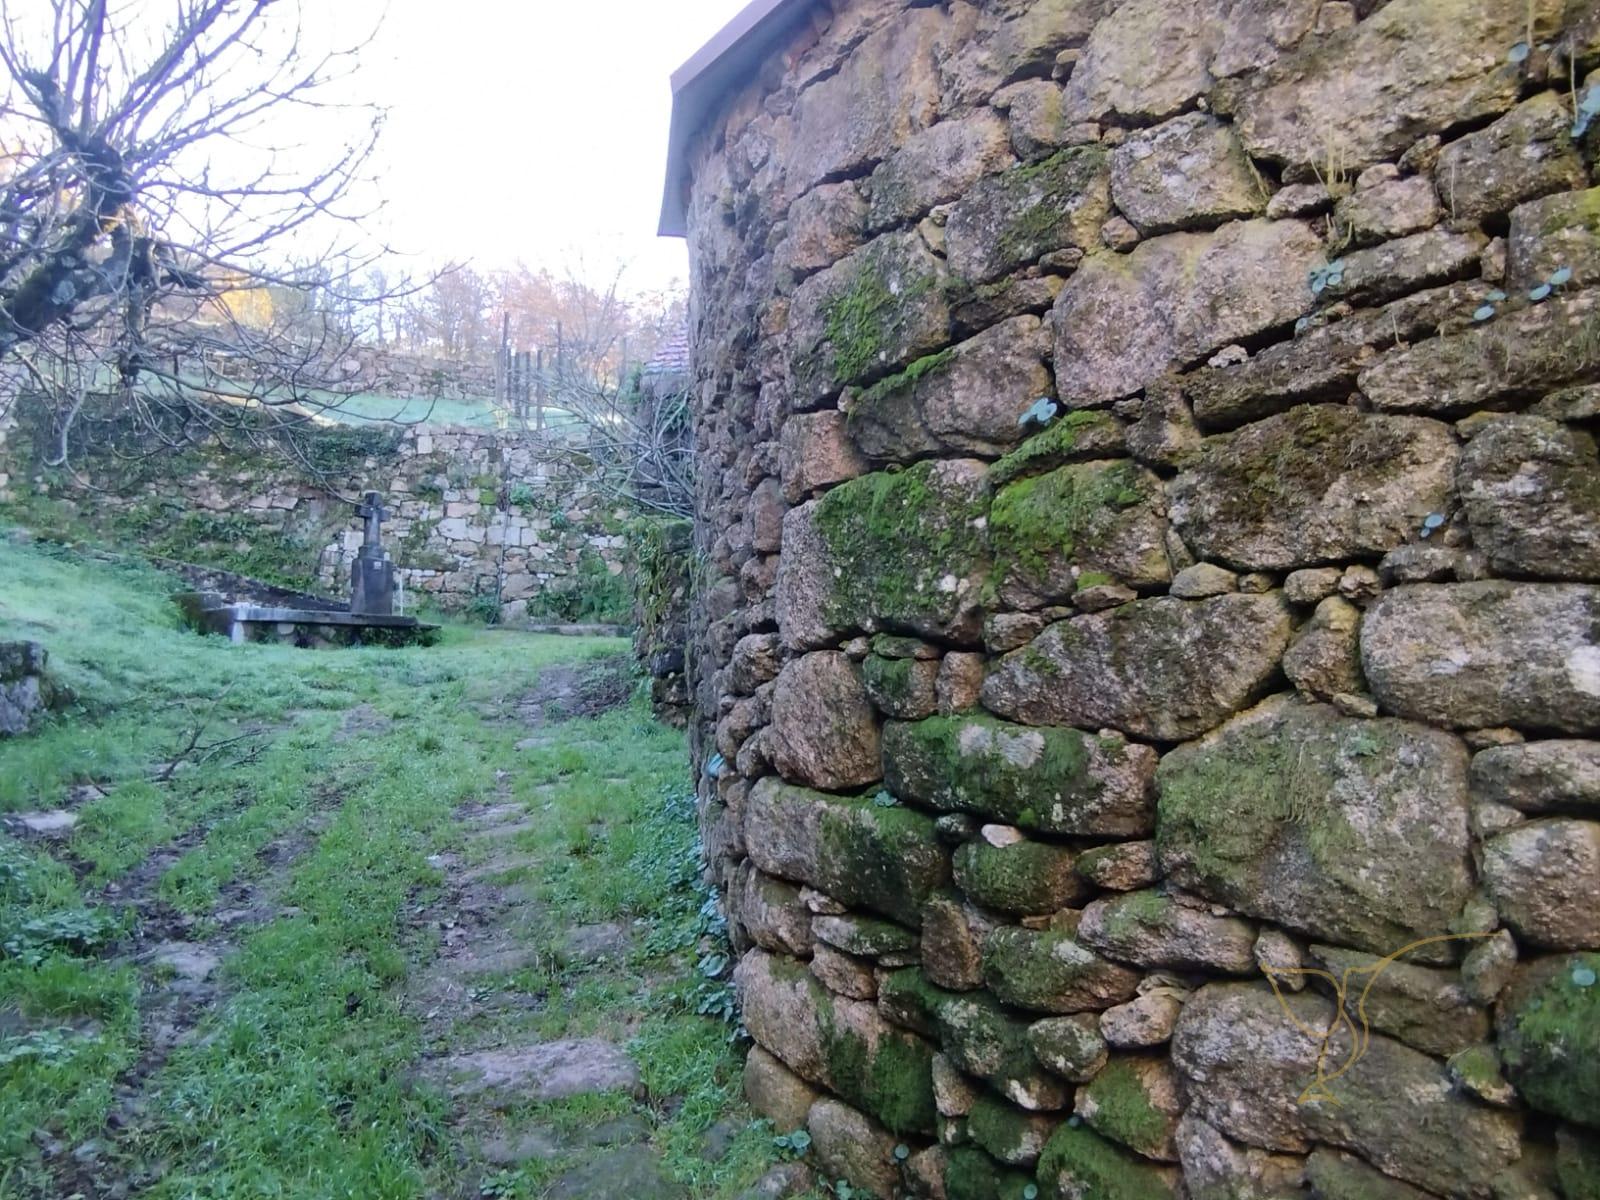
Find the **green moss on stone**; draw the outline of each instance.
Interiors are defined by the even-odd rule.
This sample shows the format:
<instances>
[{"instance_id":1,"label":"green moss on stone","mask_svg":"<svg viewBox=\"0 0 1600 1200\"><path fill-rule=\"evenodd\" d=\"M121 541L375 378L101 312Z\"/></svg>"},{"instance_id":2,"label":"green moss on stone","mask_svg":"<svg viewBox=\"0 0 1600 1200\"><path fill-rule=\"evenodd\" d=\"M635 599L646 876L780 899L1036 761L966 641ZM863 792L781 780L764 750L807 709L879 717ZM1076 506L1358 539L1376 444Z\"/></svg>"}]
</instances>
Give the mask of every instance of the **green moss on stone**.
<instances>
[{"instance_id":1,"label":"green moss on stone","mask_svg":"<svg viewBox=\"0 0 1600 1200\"><path fill-rule=\"evenodd\" d=\"M1106 976L1119 970L1063 932L1004 927L993 932L984 945L983 968L985 982L1004 1001L1027 1009L1048 1013L1074 1010L1071 997L1099 993L1107 986ZM1131 995L1135 978L1129 978L1126 994Z\"/></svg>"},{"instance_id":2,"label":"green moss on stone","mask_svg":"<svg viewBox=\"0 0 1600 1200\"><path fill-rule=\"evenodd\" d=\"M1131 461L1069 465L1043 475L1026 477L1002 488L996 495L990 511L990 530L997 571L1013 571L1020 566L1026 575L1041 575L1055 563L1069 561L1083 549L1093 552L1096 536L1114 526L1117 514L1148 501L1142 469Z\"/></svg>"},{"instance_id":3,"label":"green moss on stone","mask_svg":"<svg viewBox=\"0 0 1600 1200\"><path fill-rule=\"evenodd\" d=\"M916 660L908 658L886 658L872 654L863 663L863 674L869 694L883 697L896 704L903 704L911 698L913 677L916 672Z\"/></svg>"},{"instance_id":4,"label":"green moss on stone","mask_svg":"<svg viewBox=\"0 0 1600 1200\"><path fill-rule=\"evenodd\" d=\"M871 650L873 654L886 658L917 658L924 645L919 639L879 633L871 639Z\"/></svg>"},{"instance_id":5,"label":"green moss on stone","mask_svg":"<svg viewBox=\"0 0 1600 1200\"><path fill-rule=\"evenodd\" d=\"M968 1147L955 1147L949 1153L945 1178L945 1194L949 1200L1026 1200L1027 1189L1033 1181L1025 1174L1004 1169L982 1151Z\"/></svg>"},{"instance_id":6,"label":"green moss on stone","mask_svg":"<svg viewBox=\"0 0 1600 1200\"><path fill-rule=\"evenodd\" d=\"M1033 1121L1029 1116L1005 1101L986 1093L979 1096L968 1114L968 1132L976 1145L1002 1161L1017 1161L1017 1156L1025 1152L1029 1138L1033 1131Z\"/></svg>"},{"instance_id":7,"label":"green moss on stone","mask_svg":"<svg viewBox=\"0 0 1600 1200\"><path fill-rule=\"evenodd\" d=\"M1443 931L1458 910L1465 881L1459 860L1448 855L1411 851L1404 897L1391 885L1385 895L1376 894L1365 864L1391 847L1374 845L1371 829L1351 822L1370 821L1339 798L1353 792L1379 803L1412 787L1436 785L1448 752L1430 734L1398 721L1344 719L1325 707L1287 706L1276 720L1263 718L1227 728L1215 739L1183 747L1164 758L1158 770L1157 850L1182 885L1250 915L1273 917L1276 899L1270 877L1288 862L1303 862L1328 883L1329 898L1311 927L1325 937L1383 954L1414 937Z\"/></svg>"},{"instance_id":8,"label":"green moss on stone","mask_svg":"<svg viewBox=\"0 0 1600 1200\"><path fill-rule=\"evenodd\" d=\"M1049 913L1063 906L1072 897L1075 881L1071 851L1045 843L1024 840L1000 848L983 841L971 841L958 848L954 861L956 882L966 894L980 905L1000 912L1024 915Z\"/></svg>"},{"instance_id":9,"label":"green moss on stone","mask_svg":"<svg viewBox=\"0 0 1600 1200\"><path fill-rule=\"evenodd\" d=\"M1518 986L1502 1017L1500 1051L1507 1073L1528 1105L1593 1129L1600 1128L1600 1011L1600 953L1583 953L1539 962Z\"/></svg>"},{"instance_id":10,"label":"green moss on stone","mask_svg":"<svg viewBox=\"0 0 1600 1200\"><path fill-rule=\"evenodd\" d=\"M1112 820L1102 811L1107 775L1113 773L1127 749L1121 742L1108 751L1091 736L1068 728L1018 726L980 713L888 724L884 739L886 778L892 791L943 811L969 811L1031 829L1060 833L1110 832L1137 835L1146 829L1142 813Z\"/></svg>"},{"instance_id":11,"label":"green moss on stone","mask_svg":"<svg viewBox=\"0 0 1600 1200\"><path fill-rule=\"evenodd\" d=\"M1303 819L1318 797L1326 795L1331 780L1319 771L1303 770L1307 756L1291 730L1281 726L1269 735L1240 738L1228 744L1226 752L1196 753L1184 761L1183 768L1162 774L1157 842L1159 852L1181 846L1197 872L1228 894L1246 891L1263 847L1273 841L1276 827Z\"/></svg>"},{"instance_id":12,"label":"green moss on stone","mask_svg":"<svg viewBox=\"0 0 1600 1200\"><path fill-rule=\"evenodd\" d=\"M876 256L868 252L848 289L825 302L822 310L826 337L833 349L835 381L841 384L854 382L872 373L889 344L886 331L892 330L898 310L932 288L935 282L931 276L914 279L897 292L890 285Z\"/></svg>"},{"instance_id":13,"label":"green moss on stone","mask_svg":"<svg viewBox=\"0 0 1600 1200\"><path fill-rule=\"evenodd\" d=\"M1556 1159L1556 1172L1564 1200L1600 1200L1600 1132L1573 1129L1565 1130L1559 1138Z\"/></svg>"},{"instance_id":14,"label":"green moss on stone","mask_svg":"<svg viewBox=\"0 0 1600 1200\"><path fill-rule=\"evenodd\" d=\"M1000 193L995 202L1006 219L997 241L998 256L1006 267L1029 263L1049 251L1067 245L1075 203L1105 170L1109 153L1101 146L1071 147L1039 162L1014 168L997 177L993 186Z\"/></svg>"},{"instance_id":15,"label":"green moss on stone","mask_svg":"<svg viewBox=\"0 0 1600 1200\"><path fill-rule=\"evenodd\" d=\"M960 576L981 571L989 559L982 526L988 508L979 494L965 500L934 489L929 480L937 464L924 462L903 472L878 472L856 479L830 490L817 505L815 523L836 571L826 616L837 624L852 625L874 618L914 627L939 623L954 602L938 584L948 573Z\"/></svg>"},{"instance_id":16,"label":"green moss on stone","mask_svg":"<svg viewBox=\"0 0 1600 1200\"><path fill-rule=\"evenodd\" d=\"M818 816L819 860L825 869L818 883L846 902L864 904L909 925L919 923L921 904L948 879L948 860L937 839L932 818L905 807L880 807L868 799L831 797Z\"/></svg>"},{"instance_id":17,"label":"green moss on stone","mask_svg":"<svg viewBox=\"0 0 1600 1200\"><path fill-rule=\"evenodd\" d=\"M919 939L916 933L892 921L856 914L829 919L828 931L830 937L844 952L863 957L876 957L887 954L908 952L917 948Z\"/></svg>"},{"instance_id":18,"label":"green moss on stone","mask_svg":"<svg viewBox=\"0 0 1600 1200\"><path fill-rule=\"evenodd\" d=\"M879 1120L886 1128L897 1134L932 1134L936 1116L932 1082L932 1047L913 1035L896 1033L879 1039L874 1047L858 1034L839 1024L830 1000L818 1012L823 1038L823 1052L832 1082L841 1095Z\"/></svg>"},{"instance_id":19,"label":"green moss on stone","mask_svg":"<svg viewBox=\"0 0 1600 1200\"><path fill-rule=\"evenodd\" d=\"M1059 1200L1165 1200L1172 1200L1174 1191L1163 1173L1084 1127L1064 1123L1051 1138L1040 1160L1038 1175L1046 1195Z\"/></svg>"},{"instance_id":20,"label":"green moss on stone","mask_svg":"<svg viewBox=\"0 0 1600 1200\"><path fill-rule=\"evenodd\" d=\"M1206 440L1192 478L1204 481L1207 508L1205 522L1207 529L1251 531L1305 509L1308 496L1320 497L1349 476L1372 480L1413 470L1409 457L1397 451L1397 435L1391 426L1344 405L1306 405L1249 427L1246 433Z\"/></svg>"},{"instance_id":21,"label":"green moss on stone","mask_svg":"<svg viewBox=\"0 0 1600 1200\"><path fill-rule=\"evenodd\" d=\"M1104 923L1105 935L1114 943L1139 935L1140 931L1161 929L1174 914L1176 902L1158 890L1150 889L1112 898Z\"/></svg>"},{"instance_id":22,"label":"green moss on stone","mask_svg":"<svg viewBox=\"0 0 1600 1200\"><path fill-rule=\"evenodd\" d=\"M908 967L893 971L881 973L879 977L879 1008L889 1020L930 1037L936 1036L942 1004L952 995L933 985L920 968Z\"/></svg>"},{"instance_id":23,"label":"green moss on stone","mask_svg":"<svg viewBox=\"0 0 1600 1200\"><path fill-rule=\"evenodd\" d=\"M805 989L809 1009L816 1014L822 1053L831 1087L848 1102L866 1112L897 1134L932 1134L936 1115L932 1086L932 1047L916 1036L895 1030L871 1036L853 1027L838 1011L839 1000L821 985L803 964L775 958L770 966L775 980Z\"/></svg>"},{"instance_id":24,"label":"green moss on stone","mask_svg":"<svg viewBox=\"0 0 1600 1200\"><path fill-rule=\"evenodd\" d=\"M1169 1131L1168 1118L1152 1105L1141 1081L1137 1058L1114 1055L1086 1087L1086 1095L1094 1107L1090 1122L1098 1132L1143 1153L1149 1153L1160 1148L1167 1139Z\"/></svg>"},{"instance_id":25,"label":"green moss on stone","mask_svg":"<svg viewBox=\"0 0 1600 1200\"><path fill-rule=\"evenodd\" d=\"M1030 438L991 467L989 477L992 486L999 488L1016 480L1057 468L1078 455L1079 444L1092 432L1104 438L1118 431L1114 419L1105 413L1089 410L1081 410L1065 414L1044 431Z\"/></svg>"},{"instance_id":26,"label":"green moss on stone","mask_svg":"<svg viewBox=\"0 0 1600 1200\"><path fill-rule=\"evenodd\" d=\"M909 968L884 974L880 980L880 1009L937 1038L943 1052L963 1071L1003 1088L1007 1082L1037 1080L1042 1069L1027 1040L1028 1024L1009 1014L995 998L983 992L964 993L947 991L931 983L919 968Z\"/></svg>"},{"instance_id":27,"label":"green moss on stone","mask_svg":"<svg viewBox=\"0 0 1600 1200\"><path fill-rule=\"evenodd\" d=\"M903 371L887 378L869 388L858 400L857 404L869 408L907 393L914 393L919 382L925 377L945 370L956 357L957 350L952 347L915 361Z\"/></svg>"}]
</instances>

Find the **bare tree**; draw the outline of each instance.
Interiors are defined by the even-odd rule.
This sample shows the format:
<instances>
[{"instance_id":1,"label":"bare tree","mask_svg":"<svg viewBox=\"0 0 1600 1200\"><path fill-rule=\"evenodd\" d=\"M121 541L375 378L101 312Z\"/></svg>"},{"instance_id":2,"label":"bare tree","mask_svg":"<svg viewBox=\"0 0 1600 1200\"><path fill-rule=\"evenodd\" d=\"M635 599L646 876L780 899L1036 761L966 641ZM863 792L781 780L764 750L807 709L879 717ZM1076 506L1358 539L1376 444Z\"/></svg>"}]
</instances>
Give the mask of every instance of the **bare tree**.
<instances>
[{"instance_id":1,"label":"bare tree","mask_svg":"<svg viewBox=\"0 0 1600 1200\"><path fill-rule=\"evenodd\" d=\"M382 112L354 97L349 80L374 28L338 41L334 9L348 22L350 5L309 0L35 0L0 16L0 371L55 406L56 465L68 463L74 436L94 416L139 424L160 445L219 433L278 438L349 395L350 349L363 329L356 309L373 302L373 277L360 278L382 254L360 235L367 170L382 124ZM333 149L308 155L306 138Z\"/></svg>"}]
</instances>

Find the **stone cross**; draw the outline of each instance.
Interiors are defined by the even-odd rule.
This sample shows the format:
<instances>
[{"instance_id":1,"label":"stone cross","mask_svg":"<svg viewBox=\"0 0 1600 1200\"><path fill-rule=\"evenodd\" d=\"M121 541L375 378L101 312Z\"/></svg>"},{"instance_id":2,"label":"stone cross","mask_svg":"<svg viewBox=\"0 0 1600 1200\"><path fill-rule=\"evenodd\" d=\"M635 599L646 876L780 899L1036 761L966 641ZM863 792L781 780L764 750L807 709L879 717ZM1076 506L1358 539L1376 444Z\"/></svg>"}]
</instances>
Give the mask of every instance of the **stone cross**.
<instances>
[{"instance_id":1,"label":"stone cross","mask_svg":"<svg viewBox=\"0 0 1600 1200\"><path fill-rule=\"evenodd\" d=\"M396 577L394 565L381 544L381 524L388 514L377 491L368 491L355 511L364 521L364 540L352 566L351 612L372 616L393 615Z\"/></svg>"},{"instance_id":2,"label":"stone cross","mask_svg":"<svg viewBox=\"0 0 1600 1200\"><path fill-rule=\"evenodd\" d=\"M381 524L389 515L388 511L382 506L380 494L374 490L364 494L363 502L356 507L357 514L364 519L363 551L368 548L381 548Z\"/></svg>"}]
</instances>

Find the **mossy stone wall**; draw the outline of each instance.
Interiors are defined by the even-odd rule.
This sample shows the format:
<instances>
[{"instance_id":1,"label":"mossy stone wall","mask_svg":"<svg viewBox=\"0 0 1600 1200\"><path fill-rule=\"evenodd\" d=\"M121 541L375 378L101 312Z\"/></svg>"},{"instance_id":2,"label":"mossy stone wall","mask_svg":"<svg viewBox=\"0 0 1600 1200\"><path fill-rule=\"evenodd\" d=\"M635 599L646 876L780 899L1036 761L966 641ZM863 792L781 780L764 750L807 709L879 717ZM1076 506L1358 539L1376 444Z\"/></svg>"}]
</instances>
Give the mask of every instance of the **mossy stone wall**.
<instances>
[{"instance_id":1,"label":"mossy stone wall","mask_svg":"<svg viewBox=\"0 0 1600 1200\"><path fill-rule=\"evenodd\" d=\"M1600 26L1591 6L1557 0L1281 0L1014 0L1003 5L857 0L828 7L728 94L688 152L698 494L694 541L705 575L690 622L691 729L706 845L727 899L758 1072L820 1089L824 1128L844 1101L882 1135L873 1189L957 1200L1287 1200L1298 1195L1587 1200L1600 1190L1594 1032L1600 984L1600 226L1596 223ZM795 1036L829 1023L867 1033L864 1044ZM916 1094L877 1087L881 1061ZM869 1052L893 1029L892 1058Z\"/></svg>"}]
</instances>

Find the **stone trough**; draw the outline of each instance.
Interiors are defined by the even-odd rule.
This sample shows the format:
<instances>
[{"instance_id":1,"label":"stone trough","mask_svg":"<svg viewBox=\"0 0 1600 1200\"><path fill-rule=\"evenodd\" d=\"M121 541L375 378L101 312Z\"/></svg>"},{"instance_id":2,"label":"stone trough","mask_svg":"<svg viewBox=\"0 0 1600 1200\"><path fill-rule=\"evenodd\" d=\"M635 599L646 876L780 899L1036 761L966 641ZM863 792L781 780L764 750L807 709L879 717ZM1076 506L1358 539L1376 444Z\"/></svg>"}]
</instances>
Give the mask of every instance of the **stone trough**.
<instances>
[{"instance_id":1,"label":"stone trough","mask_svg":"<svg viewBox=\"0 0 1600 1200\"><path fill-rule=\"evenodd\" d=\"M352 570L352 593L348 607L328 598L292 592L232 576L229 593L212 590L185 591L174 597L188 624L199 631L227 636L235 644L276 640L307 648L364 644L430 644L439 627L396 612L396 583L393 562L381 543L381 522L386 514L377 493L369 492L357 510L366 522L364 542Z\"/></svg>"}]
</instances>

